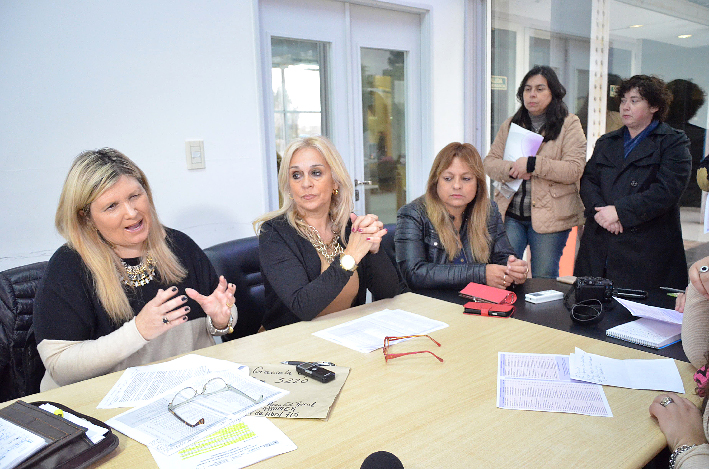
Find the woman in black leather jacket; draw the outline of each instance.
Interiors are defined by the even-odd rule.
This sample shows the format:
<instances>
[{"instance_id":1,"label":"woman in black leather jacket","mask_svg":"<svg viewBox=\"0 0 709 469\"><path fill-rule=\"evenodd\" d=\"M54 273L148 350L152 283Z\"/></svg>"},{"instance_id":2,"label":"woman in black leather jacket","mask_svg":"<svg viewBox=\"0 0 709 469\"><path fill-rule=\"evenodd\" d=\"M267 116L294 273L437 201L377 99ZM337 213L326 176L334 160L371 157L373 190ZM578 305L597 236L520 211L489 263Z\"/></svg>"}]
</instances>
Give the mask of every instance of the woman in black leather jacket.
<instances>
[{"instance_id":1,"label":"woman in black leather jacket","mask_svg":"<svg viewBox=\"0 0 709 469\"><path fill-rule=\"evenodd\" d=\"M527 262L515 257L507 236L496 204L489 199L481 157L473 145L454 142L442 149L436 157L428 179L426 194L401 208L398 213L395 240L397 262L409 286L413 289L461 289L471 282L479 283L503 289L515 283L520 284L526 280L528 271Z\"/></svg>"}]
</instances>

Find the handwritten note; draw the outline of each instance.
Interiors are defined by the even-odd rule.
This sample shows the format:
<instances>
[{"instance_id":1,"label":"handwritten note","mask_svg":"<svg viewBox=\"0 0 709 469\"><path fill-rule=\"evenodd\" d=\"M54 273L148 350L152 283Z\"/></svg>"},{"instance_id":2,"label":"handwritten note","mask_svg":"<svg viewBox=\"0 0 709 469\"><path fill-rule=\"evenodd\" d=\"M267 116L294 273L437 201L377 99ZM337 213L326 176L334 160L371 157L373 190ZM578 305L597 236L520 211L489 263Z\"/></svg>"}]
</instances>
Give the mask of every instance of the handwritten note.
<instances>
[{"instance_id":1,"label":"handwritten note","mask_svg":"<svg viewBox=\"0 0 709 469\"><path fill-rule=\"evenodd\" d=\"M5 469L9 469L14 467L22 461L29 457L47 444L43 438L7 420L0 418L0 468Z\"/></svg>"},{"instance_id":2,"label":"handwritten note","mask_svg":"<svg viewBox=\"0 0 709 469\"><path fill-rule=\"evenodd\" d=\"M334 366L324 367L336 373L336 379L328 383L322 383L303 375L298 374L294 365L271 364L256 365L252 364L249 367L251 377L280 388L289 391L288 395L266 406L251 413L250 415L270 417L327 419L334 402L341 390L349 374L350 369L346 367Z\"/></svg>"},{"instance_id":3,"label":"handwritten note","mask_svg":"<svg viewBox=\"0 0 709 469\"><path fill-rule=\"evenodd\" d=\"M685 393L683 382L674 360L669 358L661 359L614 359L585 352L577 347L574 353L570 355L570 373L572 379L605 385L635 389L643 389L665 391L671 391L679 393Z\"/></svg>"}]
</instances>

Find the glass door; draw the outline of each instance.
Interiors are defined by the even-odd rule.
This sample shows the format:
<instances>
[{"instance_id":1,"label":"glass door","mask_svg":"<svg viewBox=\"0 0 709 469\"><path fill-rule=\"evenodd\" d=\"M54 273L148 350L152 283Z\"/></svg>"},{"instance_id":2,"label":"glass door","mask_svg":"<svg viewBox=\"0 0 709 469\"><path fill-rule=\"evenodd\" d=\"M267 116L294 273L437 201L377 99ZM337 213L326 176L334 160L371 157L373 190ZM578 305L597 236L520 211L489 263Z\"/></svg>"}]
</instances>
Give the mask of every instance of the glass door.
<instances>
[{"instance_id":1,"label":"glass door","mask_svg":"<svg viewBox=\"0 0 709 469\"><path fill-rule=\"evenodd\" d=\"M359 114L355 119L356 124L355 137L359 151L356 155L355 168L355 205L357 213L375 213L385 223L396 223L396 211L409 200L421 194L409 195L407 191L412 162L421 162L420 78L420 16L416 14L352 5L351 10L353 60L353 68L360 71L356 85L355 95L359 100ZM427 169L418 169L417 174L428 173Z\"/></svg>"},{"instance_id":2,"label":"glass door","mask_svg":"<svg viewBox=\"0 0 709 469\"><path fill-rule=\"evenodd\" d=\"M406 52L381 49L361 48L362 67L363 173L363 180L356 190L364 192L365 212L377 214L385 223L395 222L397 209L406 203L406 87L405 70Z\"/></svg>"},{"instance_id":3,"label":"glass door","mask_svg":"<svg viewBox=\"0 0 709 469\"><path fill-rule=\"evenodd\" d=\"M262 50L265 93L265 125L268 137L267 150L273 157L266 162L269 185L269 205L272 210L280 204L277 185L277 173L280 157L290 141L297 137L320 134L331 139L341 154L355 185L355 213L376 213L384 223L395 223L397 210L411 198L407 191L420 171L411 171L412 162L421 161L420 64L420 15L329 0L260 0Z\"/></svg>"}]
</instances>

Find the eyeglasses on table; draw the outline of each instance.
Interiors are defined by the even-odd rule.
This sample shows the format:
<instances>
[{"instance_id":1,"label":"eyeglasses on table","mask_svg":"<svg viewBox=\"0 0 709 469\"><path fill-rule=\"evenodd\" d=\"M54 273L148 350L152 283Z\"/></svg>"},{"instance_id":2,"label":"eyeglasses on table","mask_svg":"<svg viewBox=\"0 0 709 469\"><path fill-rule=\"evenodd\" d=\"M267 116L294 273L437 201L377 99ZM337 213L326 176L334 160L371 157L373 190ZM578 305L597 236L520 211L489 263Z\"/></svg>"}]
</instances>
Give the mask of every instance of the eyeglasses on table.
<instances>
[{"instance_id":1,"label":"eyeglasses on table","mask_svg":"<svg viewBox=\"0 0 709 469\"><path fill-rule=\"evenodd\" d=\"M400 340L414 338L422 337L426 337L433 341L439 348L442 345L434 339L428 335L411 335L407 336L402 336L396 337L388 336L384 338L384 342L383 351L385 359L385 363L392 359L407 355L419 354L426 353L430 354L434 357L441 362L445 361L443 359L432 352L427 350L408 352L394 353L390 353L389 349L392 343Z\"/></svg>"},{"instance_id":2,"label":"eyeglasses on table","mask_svg":"<svg viewBox=\"0 0 709 469\"><path fill-rule=\"evenodd\" d=\"M247 399L256 404L264 400L262 394L257 400L225 382L223 378L217 377L211 379L205 383L201 391L198 391L191 387L187 387L178 392L173 398L168 405L168 410L179 420L190 427L195 427L204 423L205 421L203 417L199 419L194 424L189 422L180 416L175 410L181 407L184 409L187 405L195 400L199 395L204 397L223 392L233 392Z\"/></svg>"}]
</instances>

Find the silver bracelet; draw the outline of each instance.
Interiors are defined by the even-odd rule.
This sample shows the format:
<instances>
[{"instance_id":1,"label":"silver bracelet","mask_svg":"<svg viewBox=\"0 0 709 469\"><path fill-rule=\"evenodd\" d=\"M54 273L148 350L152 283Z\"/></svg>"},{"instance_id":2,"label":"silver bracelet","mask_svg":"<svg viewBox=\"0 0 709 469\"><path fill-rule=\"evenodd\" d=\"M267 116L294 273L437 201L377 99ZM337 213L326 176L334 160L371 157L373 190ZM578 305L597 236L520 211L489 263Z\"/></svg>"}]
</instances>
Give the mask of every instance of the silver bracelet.
<instances>
[{"instance_id":1,"label":"silver bracelet","mask_svg":"<svg viewBox=\"0 0 709 469\"><path fill-rule=\"evenodd\" d=\"M231 333L235 330L233 329L234 321L234 315L232 310L230 314L228 323L226 327L222 329L216 329L213 324L211 317L207 315L207 327L209 335L222 335ZM236 309L235 306L232 306L233 309Z\"/></svg>"},{"instance_id":2,"label":"silver bracelet","mask_svg":"<svg viewBox=\"0 0 709 469\"><path fill-rule=\"evenodd\" d=\"M669 459L669 469L674 469L675 467L675 462L678 456L684 452L685 452L693 448L699 446L696 444L692 444L694 445L682 445L675 449L671 455Z\"/></svg>"}]
</instances>

